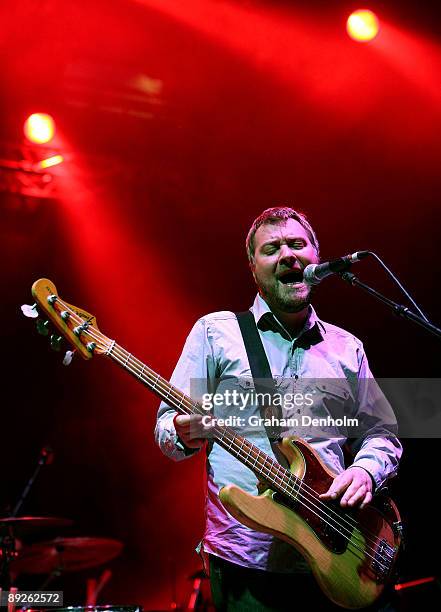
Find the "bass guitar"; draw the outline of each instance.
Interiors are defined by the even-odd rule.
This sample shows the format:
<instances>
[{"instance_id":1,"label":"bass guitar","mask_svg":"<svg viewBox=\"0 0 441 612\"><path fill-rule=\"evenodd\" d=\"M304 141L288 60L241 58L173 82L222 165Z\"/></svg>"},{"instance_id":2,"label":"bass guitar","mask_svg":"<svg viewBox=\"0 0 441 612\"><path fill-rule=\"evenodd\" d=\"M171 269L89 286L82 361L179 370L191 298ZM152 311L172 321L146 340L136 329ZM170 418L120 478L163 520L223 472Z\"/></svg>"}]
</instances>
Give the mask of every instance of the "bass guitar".
<instances>
[{"instance_id":1,"label":"bass guitar","mask_svg":"<svg viewBox=\"0 0 441 612\"><path fill-rule=\"evenodd\" d=\"M337 502L323 502L318 496L329 488L336 475L323 462L312 446L299 438L284 438L278 446L290 465L290 470L285 468L231 428L214 424L213 440L254 472L265 490L255 497L234 485L223 487L219 495L224 506L237 520L255 530L269 533L292 544L306 559L321 589L330 600L346 609L357 609L369 606L377 600L392 577L402 541L402 523L395 503L386 495L377 494L371 503L361 509L342 509ZM94 316L60 299L53 283L45 278L34 282L32 292L37 305L21 307L27 316L38 316L35 310L38 304L60 332L86 360L95 355L103 355L111 359L178 412L184 414L206 414L202 407L122 347L99 331Z\"/></svg>"}]
</instances>

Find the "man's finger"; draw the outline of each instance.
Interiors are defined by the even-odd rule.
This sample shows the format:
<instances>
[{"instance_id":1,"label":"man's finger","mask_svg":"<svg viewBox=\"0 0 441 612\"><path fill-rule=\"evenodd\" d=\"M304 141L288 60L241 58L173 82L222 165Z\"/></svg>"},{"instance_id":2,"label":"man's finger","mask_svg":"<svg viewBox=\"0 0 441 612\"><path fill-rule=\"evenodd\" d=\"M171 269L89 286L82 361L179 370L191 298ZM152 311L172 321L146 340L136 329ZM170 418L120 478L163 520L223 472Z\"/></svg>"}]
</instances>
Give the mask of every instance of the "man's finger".
<instances>
[{"instance_id":1,"label":"man's finger","mask_svg":"<svg viewBox=\"0 0 441 612\"><path fill-rule=\"evenodd\" d=\"M352 481L353 475L345 473L335 479L329 488L328 491L320 495L320 499L336 499L339 495L345 491Z\"/></svg>"},{"instance_id":2,"label":"man's finger","mask_svg":"<svg viewBox=\"0 0 441 612\"><path fill-rule=\"evenodd\" d=\"M355 505L356 503L364 498L366 494L366 488L364 484L353 490L351 486L342 498L341 503L342 507L346 505L351 506Z\"/></svg>"},{"instance_id":3,"label":"man's finger","mask_svg":"<svg viewBox=\"0 0 441 612\"><path fill-rule=\"evenodd\" d=\"M341 501L345 503L347 503L351 497L357 493L362 486L364 489L364 493L365 493L367 489L366 488L364 484L364 483L357 479L354 479L343 495Z\"/></svg>"},{"instance_id":4,"label":"man's finger","mask_svg":"<svg viewBox=\"0 0 441 612\"><path fill-rule=\"evenodd\" d=\"M366 494L364 499L360 505L360 509L362 509L368 504L371 502L373 497L371 492L369 490Z\"/></svg>"}]
</instances>

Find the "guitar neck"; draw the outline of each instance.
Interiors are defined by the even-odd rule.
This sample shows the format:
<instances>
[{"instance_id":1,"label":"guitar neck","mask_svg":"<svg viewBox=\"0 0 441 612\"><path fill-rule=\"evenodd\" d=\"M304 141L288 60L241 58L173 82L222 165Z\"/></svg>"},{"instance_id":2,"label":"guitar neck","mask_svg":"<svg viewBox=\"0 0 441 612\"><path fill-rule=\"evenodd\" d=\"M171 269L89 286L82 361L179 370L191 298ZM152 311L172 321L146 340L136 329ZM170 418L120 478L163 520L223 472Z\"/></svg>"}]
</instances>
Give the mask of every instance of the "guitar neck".
<instances>
[{"instance_id":1,"label":"guitar neck","mask_svg":"<svg viewBox=\"0 0 441 612\"><path fill-rule=\"evenodd\" d=\"M273 488L283 493L287 487L300 486L300 481L290 472L284 468L280 464L249 441L236 433L233 429L215 424L212 435L214 441L256 474L258 478L265 481ZM207 412L199 404L183 393L154 371L113 341L106 354L116 363L134 377L167 404L181 414L194 414L206 416Z\"/></svg>"}]
</instances>

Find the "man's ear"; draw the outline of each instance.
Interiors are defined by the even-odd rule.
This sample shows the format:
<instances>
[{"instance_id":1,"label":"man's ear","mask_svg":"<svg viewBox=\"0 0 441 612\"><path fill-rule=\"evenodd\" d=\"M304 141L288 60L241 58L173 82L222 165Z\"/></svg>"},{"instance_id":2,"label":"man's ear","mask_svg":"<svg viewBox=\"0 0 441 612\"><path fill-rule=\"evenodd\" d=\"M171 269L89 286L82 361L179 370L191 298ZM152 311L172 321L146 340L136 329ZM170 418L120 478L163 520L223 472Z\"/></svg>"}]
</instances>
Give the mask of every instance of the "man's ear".
<instances>
[{"instance_id":1,"label":"man's ear","mask_svg":"<svg viewBox=\"0 0 441 612\"><path fill-rule=\"evenodd\" d=\"M255 272L255 263L253 258L252 262L249 262L249 267L255 282L257 283Z\"/></svg>"}]
</instances>

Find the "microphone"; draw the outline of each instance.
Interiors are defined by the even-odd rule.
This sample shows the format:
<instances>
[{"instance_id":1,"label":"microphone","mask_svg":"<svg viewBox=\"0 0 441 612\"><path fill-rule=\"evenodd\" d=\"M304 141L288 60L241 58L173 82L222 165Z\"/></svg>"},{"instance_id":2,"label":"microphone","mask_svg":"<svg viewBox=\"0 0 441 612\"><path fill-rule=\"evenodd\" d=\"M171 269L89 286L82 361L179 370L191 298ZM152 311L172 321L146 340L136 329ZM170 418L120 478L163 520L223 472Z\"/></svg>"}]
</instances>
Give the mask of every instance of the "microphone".
<instances>
[{"instance_id":1,"label":"microphone","mask_svg":"<svg viewBox=\"0 0 441 612\"><path fill-rule=\"evenodd\" d=\"M303 272L304 281L310 285L317 285L325 278L330 275L347 270L351 265L351 264L360 260L368 256L370 252L368 251L359 251L328 262L317 264L310 264L306 266Z\"/></svg>"}]
</instances>

